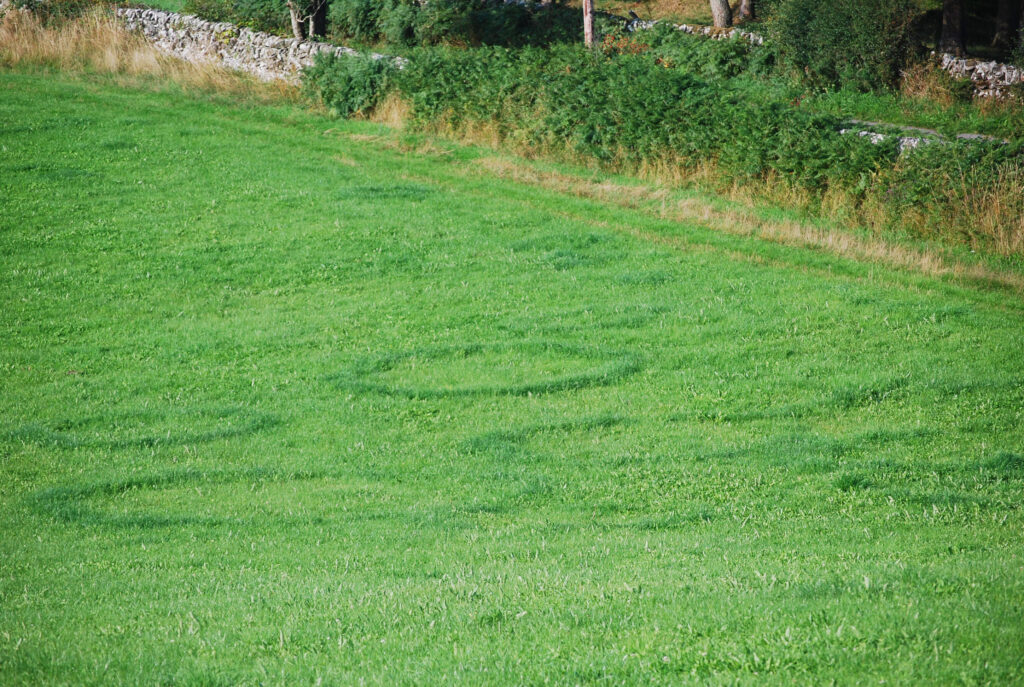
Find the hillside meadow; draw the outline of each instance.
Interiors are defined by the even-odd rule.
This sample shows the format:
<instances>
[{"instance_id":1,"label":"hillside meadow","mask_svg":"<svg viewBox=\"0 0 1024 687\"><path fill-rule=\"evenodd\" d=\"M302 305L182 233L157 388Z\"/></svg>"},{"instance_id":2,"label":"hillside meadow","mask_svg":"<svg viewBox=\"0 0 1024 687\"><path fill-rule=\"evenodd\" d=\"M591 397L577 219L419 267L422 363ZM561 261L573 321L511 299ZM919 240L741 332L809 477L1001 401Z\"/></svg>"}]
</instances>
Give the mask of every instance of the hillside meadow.
<instances>
[{"instance_id":1,"label":"hillside meadow","mask_svg":"<svg viewBox=\"0 0 1024 687\"><path fill-rule=\"evenodd\" d=\"M778 212L742 210L696 194L658 195L629 180L517 158L271 102L33 69L4 69L0 76L0 680L4 685L589 684L1021 684L1024 680L1024 311L1018 270L1000 262L954 270L958 258L920 245L879 247L862 236L831 243L794 231L800 220Z\"/></svg>"}]
</instances>

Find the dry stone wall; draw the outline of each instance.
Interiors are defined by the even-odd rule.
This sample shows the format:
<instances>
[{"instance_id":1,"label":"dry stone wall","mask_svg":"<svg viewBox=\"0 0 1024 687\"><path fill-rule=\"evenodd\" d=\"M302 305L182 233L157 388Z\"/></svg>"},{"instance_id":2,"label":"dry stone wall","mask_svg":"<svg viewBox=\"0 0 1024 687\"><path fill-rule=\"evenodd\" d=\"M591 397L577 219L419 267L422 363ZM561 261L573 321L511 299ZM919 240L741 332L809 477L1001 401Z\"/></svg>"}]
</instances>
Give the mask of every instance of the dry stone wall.
<instances>
[{"instance_id":1,"label":"dry stone wall","mask_svg":"<svg viewBox=\"0 0 1024 687\"><path fill-rule=\"evenodd\" d=\"M971 80L974 84L975 95L982 97L1002 97L1009 87L1020 84L1024 84L1024 69L1017 67L992 61L986 61L970 58L960 58L947 53L939 56L941 67L955 78Z\"/></svg>"},{"instance_id":2,"label":"dry stone wall","mask_svg":"<svg viewBox=\"0 0 1024 687\"><path fill-rule=\"evenodd\" d=\"M316 54L356 55L361 54L352 49L314 41L302 41L292 38L284 38L235 26L229 23L209 22L194 16L149 9L118 8L117 13L129 29L141 31L150 42L163 51L193 63L210 62L252 74L263 80L283 80L298 84L301 69L311 64ZM372 55L376 58L385 59L383 55Z\"/></svg>"},{"instance_id":3,"label":"dry stone wall","mask_svg":"<svg viewBox=\"0 0 1024 687\"><path fill-rule=\"evenodd\" d=\"M764 38L757 34L733 27L723 29L705 25L677 24L668 24L677 30L688 34L708 37L714 40L721 40L739 38L756 45L764 44ZM647 30L653 28L662 22L655 20L629 19L611 14L606 14L610 19L624 21L627 31Z\"/></svg>"}]
</instances>

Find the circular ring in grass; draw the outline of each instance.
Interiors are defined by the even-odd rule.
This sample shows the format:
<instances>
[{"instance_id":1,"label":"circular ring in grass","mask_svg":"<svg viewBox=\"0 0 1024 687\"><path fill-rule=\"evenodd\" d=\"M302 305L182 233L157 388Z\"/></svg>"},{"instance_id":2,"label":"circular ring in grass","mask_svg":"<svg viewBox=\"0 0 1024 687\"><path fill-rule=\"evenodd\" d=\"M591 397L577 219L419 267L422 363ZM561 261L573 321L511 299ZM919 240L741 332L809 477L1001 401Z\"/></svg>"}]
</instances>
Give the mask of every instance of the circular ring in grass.
<instances>
[{"instance_id":1,"label":"circular ring in grass","mask_svg":"<svg viewBox=\"0 0 1024 687\"><path fill-rule=\"evenodd\" d=\"M30 499L30 504L41 512L64 522L91 525L140 528L191 525L209 526L227 524L237 525L260 521L270 521L288 524L314 523L324 520L321 513L302 515L301 501L315 499L318 488L330 491L329 504L341 503L337 493L341 487L334 475L323 471L289 471L273 468L251 467L241 469L219 470L179 469L107 481L56 487L37 492Z\"/></svg>"},{"instance_id":2,"label":"circular ring in grass","mask_svg":"<svg viewBox=\"0 0 1024 687\"><path fill-rule=\"evenodd\" d=\"M96 415L59 422L51 426L29 424L9 433L8 437L66 449L89 448L127 449L199 444L251 435L277 424L277 418L271 414L239 406L146 410Z\"/></svg>"},{"instance_id":3,"label":"circular ring in grass","mask_svg":"<svg viewBox=\"0 0 1024 687\"><path fill-rule=\"evenodd\" d=\"M577 346L551 342L503 342L486 344L482 343L420 349L363 358L332 379L342 387L356 391L371 392L417 399L466 396L502 395L524 396L610 385L641 370L640 358L632 354L595 347Z\"/></svg>"}]
</instances>

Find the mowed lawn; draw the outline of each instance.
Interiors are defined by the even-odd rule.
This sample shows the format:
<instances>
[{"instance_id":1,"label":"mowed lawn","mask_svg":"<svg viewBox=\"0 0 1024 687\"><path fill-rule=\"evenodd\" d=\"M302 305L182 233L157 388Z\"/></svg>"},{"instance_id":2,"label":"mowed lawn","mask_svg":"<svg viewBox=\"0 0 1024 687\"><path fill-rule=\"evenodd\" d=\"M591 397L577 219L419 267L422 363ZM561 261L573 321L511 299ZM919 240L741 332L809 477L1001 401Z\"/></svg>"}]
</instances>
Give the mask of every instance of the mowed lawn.
<instances>
[{"instance_id":1,"label":"mowed lawn","mask_svg":"<svg viewBox=\"0 0 1024 687\"><path fill-rule=\"evenodd\" d=\"M368 123L346 123L286 107L254 107L41 74L0 72L0 682L5 685L690 684L1024 684L1024 299L1013 291L981 290L810 251L724 234L491 176L485 151L406 139Z\"/></svg>"}]
</instances>

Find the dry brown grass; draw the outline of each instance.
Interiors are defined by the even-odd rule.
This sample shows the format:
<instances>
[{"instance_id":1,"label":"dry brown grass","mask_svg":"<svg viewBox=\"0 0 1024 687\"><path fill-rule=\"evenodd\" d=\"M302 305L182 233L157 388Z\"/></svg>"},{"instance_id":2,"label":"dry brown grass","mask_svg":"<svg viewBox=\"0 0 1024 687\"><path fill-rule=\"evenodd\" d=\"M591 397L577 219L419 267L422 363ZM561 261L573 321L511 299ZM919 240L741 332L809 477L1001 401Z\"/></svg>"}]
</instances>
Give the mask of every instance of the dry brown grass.
<instances>
[{"instance_id":1,"label":"dry brown grass","mask_svg":"<svg viewBox=\"0 0 1024 687\"><path fill-rule=\"evenodd\" d=\"M975 97L973 86L969 81L955 79L933 62L923 62L911 66L901 74L900 93L908 98L932 106L937 105L949 107L959 103L971 102L981 114L988 116L1000 116L1017 112L1024 104L1024 91L1017 89L1007 89L1003 97Z\"/></svg>"},{"instance_id":2,"label":"dry brown grass","mask_svg":"<svg viewBox=\"0 0 1024 687\"><path fill-rule=\"evenodd\" d=\"M383 124L395 129L404 129L406 122L410 119L412 112L411 104L397 93L392 92L385 97L383 101L377 104L370 113L369 120Z\"/></svg>"},{"instance_id":3,"label":"dry brown grass","mask_svg":"<svg viewBox=\"0 0 1024 687\"><path fill-rule=\"evenodd\" d=\"M924 62L913 65L903 72L900 83L901 94L909 98L949 107L970 97L970 91L966 91L946 72L931 62Z\"/></svg>"},{"instance_id":4,"label":"dry brown grass","mask_svg":"<svg viewBox=\"0 0 1024 687\"><path fill-rule=\"evenodd\" d=\"M1024 255L1024 166L1002 168L995 183L987 186L972 184L966 184L955 190L956 195L951 191L949 204L956 213L951 219L955 224L970 229L970 240L975 249L992 249L1003 255Z\"/></svg>"},{"instance_id":5,"label":"dry brown grass","mask_svg":"<svg viewBox=\"0 0 1024 687\"><path fill-rule=\"evenodd\" d=\"M165 55L151 45L139 34L128 31L108 10L98 9L83 16L60 23L44 24L31 13L12 10L0 17L0 66L42 66L73 73L92 73L126 77L135 81L170 82L189 90L223 93L263 102L287 100L296 101L299 97L298 88L279 82L262 82L243 74L211 64L193 64Z\"/></svg>"}]
</instances>

